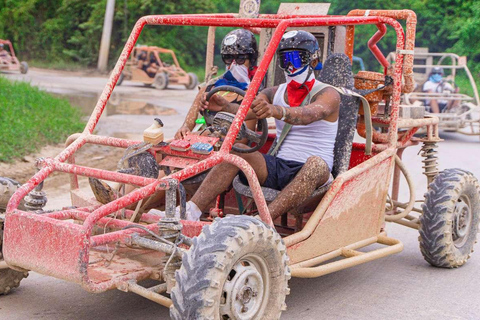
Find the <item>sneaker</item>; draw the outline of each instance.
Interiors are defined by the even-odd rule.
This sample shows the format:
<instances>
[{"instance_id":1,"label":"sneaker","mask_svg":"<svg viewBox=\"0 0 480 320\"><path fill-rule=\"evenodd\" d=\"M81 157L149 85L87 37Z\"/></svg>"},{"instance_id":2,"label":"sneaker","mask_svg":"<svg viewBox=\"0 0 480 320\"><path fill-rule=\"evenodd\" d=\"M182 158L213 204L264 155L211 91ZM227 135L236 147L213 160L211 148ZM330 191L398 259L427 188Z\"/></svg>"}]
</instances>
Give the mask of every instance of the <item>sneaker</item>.
<instances>
[{"instance_id":1,"label":"sneaker","mask_svg":"<svg viewBox=\"0 0 480 320\"><path fill-rule=\"evenodd\" d=\"M97 201L103 204L106 204L116 199L116 195L112 189L107 183L103 182L98 179L89 177L89 183L92 190Z\"/></svg>"},{"instance_id":2,"label":"sneaker","mask_svg":"<svg viewBox=\"0 0 480 320\"><path fill-rule=\"evenodd\" d=\"M186 204L186 220L193 221L199 221L202 214L202 212L198 207L196 204L189 200ZM163 218L166 216L165 211L163 211L155 209L152 209L147 213L152 214L159 216ZM175 217L180 220L180 208L178 205L176 208Z\"/></svg>"}]
</instances>

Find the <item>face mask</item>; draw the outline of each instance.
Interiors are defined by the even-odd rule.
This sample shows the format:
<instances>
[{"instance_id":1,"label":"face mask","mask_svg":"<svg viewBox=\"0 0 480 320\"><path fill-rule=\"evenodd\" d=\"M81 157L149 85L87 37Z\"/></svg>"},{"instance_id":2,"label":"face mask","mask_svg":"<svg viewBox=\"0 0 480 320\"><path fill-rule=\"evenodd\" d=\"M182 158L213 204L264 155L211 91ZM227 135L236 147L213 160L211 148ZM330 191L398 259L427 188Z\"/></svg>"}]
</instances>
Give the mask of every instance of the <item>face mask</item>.
<instances>
[{"instance_id":1,"label":"face mask","mask_svg":"<svg viewBox=\"0 0 480 320\"><path fill-rule=\"evenodd\" d=\"M293 85L289 83L293 82L292 81L300 85L304 83L307 79L307 77L309 73L308 66L306 66L300 70L290 69L285 70L285 74L287 85L291 85L289 86ZM313 77L313 73L311 73L309 78Z\"/></svg>"},{"instance_id":2,"label":"face mask","mask_svg":"<svg viewBox=\"0 0 480 320\"><path fill-rule=\"evenodd\" d=\"M432 74L429 79L431 81L437 83L441 82L442 78L442 75L440 74Z\"/></svg>"},{"instance_id":3,"label":"face mask","mask_svg":"<svg viewBox=\"0 0 480 320\"><path fill-rule=\"evenodd\" d=\"M235 61L229 66L227 66L227 69L237 81L241 83L245 83L249 84L250 80L248 74L248 69L244 64L240 65L237 65Z\"/></svg>"},{"instance_id":4,"label":"face mask","mask_svg":"<svg viewBox=\"0 0 480 320\"><path fill-rule=\"evenodd\" d=\"M287 70L285 71L287 86L287 92L288 100L290 107L296 107L300 106L302 102L308 94L312 89L315 82L314 72L309 72L310 68L307 66L299 70L294 70L292 74L292 70Z\"/></svg>"}]
</instances>

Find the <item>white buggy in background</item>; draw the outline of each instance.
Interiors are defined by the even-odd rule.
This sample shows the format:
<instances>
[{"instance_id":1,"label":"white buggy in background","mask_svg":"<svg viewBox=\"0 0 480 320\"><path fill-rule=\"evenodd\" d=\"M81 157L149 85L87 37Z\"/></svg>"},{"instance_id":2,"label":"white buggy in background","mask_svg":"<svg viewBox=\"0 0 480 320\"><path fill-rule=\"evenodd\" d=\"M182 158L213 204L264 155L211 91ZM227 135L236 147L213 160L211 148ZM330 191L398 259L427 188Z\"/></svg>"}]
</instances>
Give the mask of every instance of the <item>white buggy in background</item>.
<instances>
[{"instance_id":1,"label":"white buggy in background","mask_svg":"<svg viewBox=\"0 0 480 320\"><path fill-rule=\"evenodd\" d=\"M467 65L467 58L459 56L453 53L434 53L428 52L428 48L415 48L414 59L414 77L417 87L414 92L405 94L403 98L403 103L407 105L425 105L425 101L433 99L448 101L458 101L455 105L450 108L445 108L441 113L430 113L426 110L427 114L433 115L439 118L439 128L444 131L453 132L457 132L466 135L476 135L480 136L480 100L476 84L472 75ZM428 80L429 75L433 67L438 67L443 68L445 75L444 81L450 83L454 89L457 87L456 80L463 69L468 80L471 93L466 93L445 91L436 93L422 92L424 83ZM395 53L390 53L386 59L390 62L394 61Z\"/></svg>"}]
</instances>

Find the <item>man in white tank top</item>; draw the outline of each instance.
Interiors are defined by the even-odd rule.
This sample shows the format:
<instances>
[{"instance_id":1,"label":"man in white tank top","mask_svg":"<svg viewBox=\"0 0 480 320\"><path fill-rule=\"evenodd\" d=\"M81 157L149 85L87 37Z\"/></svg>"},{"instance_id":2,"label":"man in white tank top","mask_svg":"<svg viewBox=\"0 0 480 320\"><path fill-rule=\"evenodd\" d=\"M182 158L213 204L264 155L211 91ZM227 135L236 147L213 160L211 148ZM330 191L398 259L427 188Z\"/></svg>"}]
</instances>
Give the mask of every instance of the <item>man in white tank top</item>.
<instances>
[{"instance_id":1,"label":"man in white tank top","mask_svg":"<svg viewBox=\"0 0 480 320\"><path fill-rule=\"evenodd\" d=\"M310 92L321 88L322 84L314 79L313 70L318 66L319 48L316 38L310 33L303 31L290 31L283 36L277 52L280 66L285 72L287 80L285 84L263 90L252 103L247 119L274 117L276 122L278 139L286 122L293 126L281 145L276 156L263 154L259 152L240 154L236 154L244 159L253 167L261 185L283 191L268 206L273 219L299 205L311 195L314 190L328 181L333 164L333 151L338 124L340 97L337 91L328 87L309 97ZM213 168L191 200L187 204L188 216L198 217L205 211L216 196L228 188L239 171L238 167L224 162ZM200 108L215 111L225 111L235 114L239 106L230 103L217 94L210 99L211 105L203 97ZM300 106L306 97L308 101L304 106Z\"/></svg>"}]
</instances>

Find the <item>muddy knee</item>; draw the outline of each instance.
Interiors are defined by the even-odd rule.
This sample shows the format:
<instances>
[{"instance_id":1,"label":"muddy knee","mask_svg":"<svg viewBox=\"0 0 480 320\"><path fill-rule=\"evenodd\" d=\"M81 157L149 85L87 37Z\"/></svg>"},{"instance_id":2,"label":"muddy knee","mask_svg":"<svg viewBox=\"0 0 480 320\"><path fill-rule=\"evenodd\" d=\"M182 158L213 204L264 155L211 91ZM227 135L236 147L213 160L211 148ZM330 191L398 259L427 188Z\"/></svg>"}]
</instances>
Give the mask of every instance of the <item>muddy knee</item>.
<instances>
[{"instance_id":1,"label":"muddy knee","mask_svg":"<svg viewBox=\"0 0 480 320\"><path fill-rule=\"evenodd\" d=\"M307 160L304 166L304 167L306 171L306 175L312 178L317 179L323 182L324 182L328 179L330 175L330 171L328 166L326 162L320 157L316 156L310 156Z\"/></svg>"}]
</instances>

